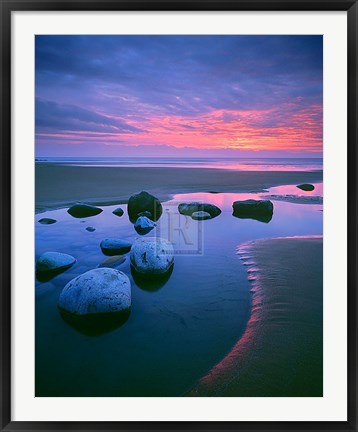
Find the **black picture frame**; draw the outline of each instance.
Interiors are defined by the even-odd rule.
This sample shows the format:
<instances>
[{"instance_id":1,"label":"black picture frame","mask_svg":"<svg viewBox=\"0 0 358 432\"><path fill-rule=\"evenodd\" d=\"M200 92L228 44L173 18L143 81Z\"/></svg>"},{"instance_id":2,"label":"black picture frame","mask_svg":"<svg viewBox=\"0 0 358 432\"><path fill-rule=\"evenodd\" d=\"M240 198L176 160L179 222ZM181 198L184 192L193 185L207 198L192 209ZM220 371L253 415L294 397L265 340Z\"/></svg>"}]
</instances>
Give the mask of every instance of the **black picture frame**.
<instances>
[{"instance_id":1,"label":"black picture frame","mask_svg":"<svg viewBox=\"0 0 358 432\"><path fill-rule=\"evenodd\" d=\"M46 430L69 431L94 431L98 430L143 431L149 430L204 431L235 430L245 431L272 430L293 430L297 431L320 430L331 431L358 430L357 415L357 317L357 297L356 293L357 283L357 180L356 171L358 166L357 153L357 33L358 11L357 2L350 0L223 0L194 0L136 1L126 0L65 0L61 1L41 0L0 0L1 14L1 119L0 129L2 138L1 145L1 258L0 262L1 284L0 296L1 308L1 389L0 414L2 431L27 431ZM348 254L348 413L346 422L165 422L17 422L11 420L11 219L11 28L11 13L15 11L40 11L106 11L111 10L122 11L156 11L160 10L175 11L282 11L347 11L348 23Z\"/></svg>"}]
</instances>

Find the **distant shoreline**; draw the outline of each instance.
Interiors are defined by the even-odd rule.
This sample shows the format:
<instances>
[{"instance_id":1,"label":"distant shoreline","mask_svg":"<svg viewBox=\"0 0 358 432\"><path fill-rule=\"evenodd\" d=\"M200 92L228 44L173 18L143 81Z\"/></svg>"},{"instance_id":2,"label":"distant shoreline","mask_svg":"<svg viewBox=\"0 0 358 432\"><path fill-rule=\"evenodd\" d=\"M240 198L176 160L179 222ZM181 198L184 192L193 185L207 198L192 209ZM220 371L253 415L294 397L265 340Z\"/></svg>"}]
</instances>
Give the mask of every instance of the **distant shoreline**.
<instances>
[{"instance_id":1,"label":"distant shoreline","mask_svg":"<svg viewBox=\"0 0 358 432\"><path fill-rule=\"evenodd\" d=\"M307 182L321 182L323 178L323 171L238 171L230 169L206 168L145 167L100 167L88 166L84 167L63 165L56 163L35 163L35 189L36 213L69 206L77 202L84 202L99 205L106 205L126 203L131 195L142 190L146 190L156 196L162 201L169 200L173 195L181 193L206 192L262 192L270 187Z\"/></svg>"}]
</instances>

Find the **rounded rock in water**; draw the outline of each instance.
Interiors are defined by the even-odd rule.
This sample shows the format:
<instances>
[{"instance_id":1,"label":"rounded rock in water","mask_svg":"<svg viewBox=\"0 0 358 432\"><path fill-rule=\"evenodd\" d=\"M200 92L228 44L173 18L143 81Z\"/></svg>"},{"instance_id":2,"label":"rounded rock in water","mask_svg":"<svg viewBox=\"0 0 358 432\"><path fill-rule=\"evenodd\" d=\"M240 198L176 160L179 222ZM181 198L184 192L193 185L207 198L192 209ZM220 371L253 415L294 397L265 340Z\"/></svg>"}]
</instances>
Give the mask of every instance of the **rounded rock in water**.
<instances>
[{"instance_id":1,"label":"rounded rock in water","mask_svg":"<svg viewBox=\"0 0 358 432\"><path fill-rule=\"evenodd\" d=\"M156 223L155 223L147 217L145 216L139 216L137 220L134 225L135 230L141 235L144 235L150 232L156 225Z\"/></svg>"},{"instance_id":2,"label":"rounded rock in water","mask_svg":"<svg viewBox=\"0 0 358 432\"><path fill-rule=\"evenodd\" d=\"M63 270L67 269L73 265L77 260L72 256L67 254L56 252L46 252L41 255L36 264L36 272L51 272L63 269Z\"/></svg>"},{"instance_id":3,"label":"rounded rock in water","mask_svg":"<svg viewBox=\"0 0 358 432\"><path fill-rule=\"evenodd\" d=\"M57 222L55 219L49 218L43 218L38 221L40 224L47 225L53 224Z\"/></svg>"},{"instance_id":4,"label":"rounded rock in water","mask_svg":"<svg viewBox=\"0 0 358 432\"><path fill-rule=\"evenodd\" d=\"M132 247L130 256L131 264L137 273L144 275L159 275L164 274L170 270L174 263L174 250L172 245L168 240L157 237L150 237L146 238L140 238L135 241Z\"/></svg>"},{"instance_id":5,"label":"rounded rock in water","mask_svg":"<svg viewBox=\"0 0 358 432\"><path fill-rule=\"evenodd\" d=\"M111 256L124 254L130 251L132 244L129 242L124 240L118 239L104 239L100 244L101 249L104 254L108 256Z\"/></svg>"},{"instance_id":6,"label":"rounded rock in water","mask_svg":"<svg viewBox=\"0 0 358 432\"><path fill-rule=\"evenodd\" d=\"M96 207L92 205L84 204L76 204L69 208L67 211L70 215L76 218L81 218L94 216L100 214L103 210L100 208Z\"/></svg>"},{"instance_id":7,"label":"rounded rock in water","mask_svg":"<svg viewBox=\"0 0 358 432\"><path fill-rule=\"evenodd\" d=\"M135 222L140 215L144 213L146 214L150 214L150 220L157 221L160 217L162 213L162 206L158 198L157 198L145 191L143 191L138 194L135 194L130 197L128 203L128 209L127 209L129 217L132 222Z\"/></svg>"},{"instance_id":8,"label":"rounded rock in water","mask_svg":"<svg viewBox=\"0 0 358 432\"><path fill-rule=\"evenodd\" d=\"M198 212L204 212L208 213L211 217L212 218L214 218L221 214L221 209L218 207L212 204L196 202L190 202L188 203L183 203L179 204L178 209L179 213L185 215L192 216L193 213Z\"/></svg>"},{"instance_id":9,"label":"rounded rock in water","mask_svg":"<svg viewBox=\"0 0 358 432\"><path fill-rule=\"evenodd\" d=\"M315 189L314 185L307 183L302 183L304 184L297 185L297 189L298 188L304 191L313 191Z\"/></svg>"},{"instance_id":10,"label":"rounded rock in water","mask_svg":"<svg viewBox=\"0 0 358 432\"><path fill-rule=\"evenodd\" d=\"M207 212L203 211L196 211L198 212L193 212L191 216L193 220L204 220L211 219L211 215Z\"/></svg>"},{"instance_id":11,"label":"rounded rock in water","mask_svg":"<svg viewBox=\"0 0 358 432\"><path fill-rule=\"evenodd\" d=\"M123 209L119 207L115 209L115 211L114 209L112 213L117 216L121 217L124 213Z\"/></svg>"},{"instance_id":12,"label":"rounded rock in water","mask_svg":"<svg viewBox=\"0 0 358 432\"><path fill-rule=\"evenodd\" d=\"M103 314L125 312L129 310L131 306L131 284L129 279L123 272L109 268L97 268L89 271L71 280L63 289L60 295L58 303L59 308L71 314L82 316L97 314Z\"/></svg>"},{"instance_id":13,"label":"rounded rock in water","mask_svg":"<svg viewBox=\"0 0 358 432\"><path fill-rule=\"evenodd\" d=\"M240 218L246 218L255 219L262 222L268 223L272 219L273 213L273 205L271 201L267 200L259 200L250 199L246 200L234 201L232 205L233 209L233 216Z\"/></svg>"}]
</instances>

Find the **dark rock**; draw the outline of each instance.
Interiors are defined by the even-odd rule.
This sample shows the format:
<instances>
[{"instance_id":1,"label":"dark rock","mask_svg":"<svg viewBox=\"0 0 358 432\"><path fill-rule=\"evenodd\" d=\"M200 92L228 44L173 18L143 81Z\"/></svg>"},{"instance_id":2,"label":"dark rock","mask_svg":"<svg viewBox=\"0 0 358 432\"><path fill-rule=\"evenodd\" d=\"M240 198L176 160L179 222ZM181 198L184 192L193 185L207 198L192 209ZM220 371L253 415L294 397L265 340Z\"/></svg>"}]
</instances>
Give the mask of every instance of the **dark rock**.
<instances>
[{"instance_id":1,"label":"dark rock","mask_svg":"<svg viewBox=\"0 0 358 432\"><path fill-rule=\"evenodd\" d=\"M72 216L76 218L81 218L93 216L100 214L103 210L97 207L91 205L83 204L76 204L68 209L67 212Z\"/></svg>"},{"instance_id":2,"label":"dark rock","mask_svg":"<svg viewBox=\"0 0 358 432\"><path fill-rule=\"evenodd\" d=\"M241 218L248 218L257 220L263 222L267 223L272 219L273 211L273 205L271 201L267 200L258 200L248 199L250 200L238 201L233 202L233 216Z\"/></svg>"},{"instance_id":3,"label":"dark rock","mask_svg":"<svg viewBox=\"0 0 358 432\"><path fill-rule=\"evenodd\" d=\"M132 246L132 244L124 240L118 239L105 239L101 242L100 246L103 253L104 254L108 256L120 255L129 252Z\"/></svg>"},{"instance_id":4,"label":"dark rock","mask_svg":"<svg viewBox=\"0 0 358 432\"><path fill-rule=\"evenodd\" d=\"M301 185L297 185L297 189L298 188L304 191L312 191L316 188L311 184L299 184Z\"/></svg>"},{"instance_id":5,"label":"dark rock","mask_svg":"<svg viewBox=\"0 0 358 432\"><path fill-rule=\"evenodd\" d=\"M202 211L208 213L213 218L221 214L221 209L216 206L212 204L195 202L192 202L188 203L183 203L179 204L178 209L179 213L185 215L192 216L193 213Z\"/></svg>"},{"instance_id":6,"label":"dark rock","mask_svg":"<svg viewBox=\"0 0 358 432\"><path fill-rule=\"evenodd\" d=\"M133 223L137 220L139 215L144 212L149 212L151 216L150 217L151 220L156 221L159 219L162 213L162 206L159 200L155 197L147 192L143 191L138 194L132 195L128 202L128 210L129 218Z\"/></svg>"},{"instance_id":7,"label":"dark rock","mask_svg":"<svg viewBox=\"0 0 358 432\"><path fill-rule=\"evenodd\" d=\"M43 218L38 221L39 223L48 225L49 224L53 224L57 222L55 219L49 218Z\"/></svg>"},{"instance_id":8,"label":"dark rock","mask_svg":"<svg viewBox=\"0 0 358 432\"><path fill-rule=\"evenodd\" d=\"M124 212L122 208L119 207L115 209L115 211L114 209L112 213L115 214L115 215L120 217L121 216L125 213Z\"/></svg>"},{"instance_id":9,"label":"dark rock","mask_svg":"<svg viewBox=\"0 0 358 432\"><path fill-rule=\"evenodd\" d=\"M85 228L87 229L86 230L90 232L94 232L95 230L95 228L90 226Z\"/></svg>"}]
</instances>

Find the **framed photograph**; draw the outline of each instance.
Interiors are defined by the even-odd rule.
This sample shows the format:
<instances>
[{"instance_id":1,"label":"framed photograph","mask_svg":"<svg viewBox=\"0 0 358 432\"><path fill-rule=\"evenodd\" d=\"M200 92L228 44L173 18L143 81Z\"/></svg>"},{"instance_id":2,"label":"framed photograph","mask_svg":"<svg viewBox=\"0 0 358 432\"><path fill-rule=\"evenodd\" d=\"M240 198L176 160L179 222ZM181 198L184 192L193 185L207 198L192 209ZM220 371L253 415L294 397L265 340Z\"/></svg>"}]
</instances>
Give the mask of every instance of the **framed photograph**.
<instances>
[{"instance_id":1,"label":"framed photograph","mask_svg":"<svg viewBox=\"0 0 358 432\"><path fill-rule=\"evenodd\" d=\"M357 153L357 1L272 1L188 2L68 1L2 1L2 178L2 235L1 430L356 430L356 373Z\"/></svg>"}]
</instances>

